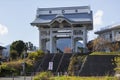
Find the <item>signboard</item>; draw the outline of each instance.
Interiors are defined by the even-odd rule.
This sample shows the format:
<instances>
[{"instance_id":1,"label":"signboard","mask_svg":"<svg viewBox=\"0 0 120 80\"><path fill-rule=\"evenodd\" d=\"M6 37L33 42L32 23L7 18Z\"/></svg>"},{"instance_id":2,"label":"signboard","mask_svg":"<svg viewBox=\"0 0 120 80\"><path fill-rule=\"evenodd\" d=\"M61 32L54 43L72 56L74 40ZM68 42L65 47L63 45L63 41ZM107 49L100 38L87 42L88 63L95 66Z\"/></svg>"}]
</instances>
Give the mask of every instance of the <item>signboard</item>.
<instances>
[{"instance_id":1,"label":"signboard","mask_svg":"<svg viewBox=\"0 0 120 80\"><path fill-rule=\"evenodd\" d=\"M49 65L48 70L53 70L53 62L49 62Z\"/></svg>"}]
</instances>

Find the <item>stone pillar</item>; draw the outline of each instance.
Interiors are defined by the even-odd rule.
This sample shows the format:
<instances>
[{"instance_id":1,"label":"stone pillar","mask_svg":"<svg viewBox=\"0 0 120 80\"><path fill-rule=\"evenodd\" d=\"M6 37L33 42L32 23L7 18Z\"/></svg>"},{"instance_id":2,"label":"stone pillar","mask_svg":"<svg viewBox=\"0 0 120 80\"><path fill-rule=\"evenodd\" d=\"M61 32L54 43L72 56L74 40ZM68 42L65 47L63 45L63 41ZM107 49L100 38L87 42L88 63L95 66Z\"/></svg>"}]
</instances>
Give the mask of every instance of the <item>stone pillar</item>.
<instances>
[{"instance_id":1,"label":"stone pillar","mask_svg":"<svg viewBox=\"0 0 120 80\"><path fill-rule=\"evenodd\" d=\"M46 39L42 39L42 49L45 53L46 51Z\"/></svg>"},{"instance_id":2,"label":"stone pillar","mask_svg":"<svg viewBox=\"0 0 120 80\"><path fill-rule=\"evenodd\" d=\"M76 41L74 38L74 52L77 52Z\"/></svg>"},{"instance_id":3,"label":"stone pillar","mask_svg":"<svg viewBox=\"0 0 120 80\"><path fill-rule=\"evenodd\" d=\"M39 49L42 50L42 41L41 36L41 32L40 28L38 28L39 30Z\"/></svg>"},{"instance_id":4,"label":"stone pillar","mask_svg":"<svg viewBox=\"0 0 120 80\"><path fill-rule=\"evenodd\" d=\"M57 48L56 43L56 39L57 38L53 37L53 43L52 41L53 45L53 53L57 53Z\"/></svg>"},{"instance_id":5,"label":"stone pillar","mask_svg":"<svg viewBox=\"0 0 120 80\"><path fill-rule=\"evenodd\" d=\"M86 47L87 43L87 31L86 26L84 26L83 33L83 42L84 52L87 52L87 45Z\"/></svg>"},{"instance_id":6,"label":"stone pillar","mask_svg":"<svg viewBox=\"0 0 120 80\"><path fill-rule=\"evenodd\" d=\"M52 29L50 27L50 53L53 53L53 47L52 49L53 45L53 38L52 33Z\"/></svg>"},{"instance_id":7,"label":"stone pillar","mask_svg":"<svg viewBox=\"0 0 120 80\"><path fill-rule=\"evenodd\" d=\"M75 52L74 47L75 47L74 43L74 39L73 28L71 28L71 52Z\"/></svg>"},{"instance_id":8,"label":"stone pillar","mask_svg":"<svg viewBox=\"0 0 120 80\"><path fill-rule=\"evenodd\" d=\"M115 34L113 30L112 32L112 42L116 41L115 40Z\"/></svg>"}]
</instances>

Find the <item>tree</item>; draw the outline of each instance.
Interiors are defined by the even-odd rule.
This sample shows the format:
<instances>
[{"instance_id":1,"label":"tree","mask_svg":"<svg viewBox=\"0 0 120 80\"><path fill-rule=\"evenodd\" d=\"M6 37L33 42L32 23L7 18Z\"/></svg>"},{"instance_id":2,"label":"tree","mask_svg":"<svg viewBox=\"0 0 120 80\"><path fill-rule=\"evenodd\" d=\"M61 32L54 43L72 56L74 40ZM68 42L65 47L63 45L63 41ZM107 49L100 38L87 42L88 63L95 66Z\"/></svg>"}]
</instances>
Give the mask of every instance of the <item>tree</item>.
<instances>
[{"instance_id":1,"label":"tree","mask_svg":"<svg viewBox=\"0 0 120 80\"><path fill-rule=\"evenodd\" d=\"M120 43L118 42L112 42L113 43L109 44L109 47L110 51L118 51L120 47L119 45Z\"/></svg>"},{"instance_id":2,"label":"tree","mask_svg":"<svg viewBox=\"0 0 120 80\"><path fill-rule=\"evenodd\" d=\"M31 50L36 50L36 46L33 45L33 43L29 42L24 43L26 44L26 46L27 50L33 51Z\"/></svg>"},{"instance_id":3,"label":"tree","mask_svg":"<svg viewBox=\"0 0 120 80\"><path fill-rule=\"evenodd\" d=\"M10 51L14 50L17 51L18 55L18 57L20 57L23 51L26 50L26 46L24 42L21 40L17 40L19 41L14 41L10 47Z\"/></svg>"},{"instance_id":4,"label":"tree","mask_svg":"<svg viewBox=\"0 0 120 80\"><path fill-rule=\"evenodd\" d=\"M15 50L11 50L10 53L10 58L13 60L17 59L18 55L17 51Z\"/></svg>"},{"instance_id":5,"label":"tree","mask_svg":"<svg viewBox=\"0 0 120 80\"><path fill-rule=\"evenodd\" d=\"M109 49L109 44L111 43L103 38L99 37L94 40L93 41L93 51L105 51L108 47Z\"/></svg>"},{"instance_id":6,"label":"tree","mask_svg":"<svg viewBox=\"0 0 120 80\"><path fill-rule=\"evenodd\" d=\"M92 40L87 43L87 47L90 53L91 52L93 51L93 41L95 40Z\"/></svg>"}]
</instances>

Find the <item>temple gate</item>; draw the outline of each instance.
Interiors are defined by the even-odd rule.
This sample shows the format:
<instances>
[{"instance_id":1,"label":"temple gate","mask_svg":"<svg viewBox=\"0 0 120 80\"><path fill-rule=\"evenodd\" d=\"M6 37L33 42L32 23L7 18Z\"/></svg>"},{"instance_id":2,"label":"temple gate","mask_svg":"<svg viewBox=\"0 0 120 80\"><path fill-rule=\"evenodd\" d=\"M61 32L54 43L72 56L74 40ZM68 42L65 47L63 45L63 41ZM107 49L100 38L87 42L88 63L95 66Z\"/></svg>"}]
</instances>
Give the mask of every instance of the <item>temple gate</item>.
<instances>
[{"instance_id":1,"label":"temple gate","mask_svg":"<svg viewBox=\"0 0 120 80\"><path fill-rule=\"evenodd\" d=\"M57 46L56 45L57 40L63 38L69 38L71 41L71 53L75 53L76 52L75 45L76 47L76 42L80 40L84 41L83 42L84 52L86 52L87 46L86 48L87 40L87 33L88 31L93 29L93 21L92 12L89 6L81 6L77 7L65 7L49 8L38 8L37 11L36 17L34 21L30 24L33 26L34 26L38 27L39 33L39 48L44 51L46 52L53 53L59 53L58 50ZM46 44L49 40L49 50L47 50L46 45Z\"/></svg>"}]
</instances>

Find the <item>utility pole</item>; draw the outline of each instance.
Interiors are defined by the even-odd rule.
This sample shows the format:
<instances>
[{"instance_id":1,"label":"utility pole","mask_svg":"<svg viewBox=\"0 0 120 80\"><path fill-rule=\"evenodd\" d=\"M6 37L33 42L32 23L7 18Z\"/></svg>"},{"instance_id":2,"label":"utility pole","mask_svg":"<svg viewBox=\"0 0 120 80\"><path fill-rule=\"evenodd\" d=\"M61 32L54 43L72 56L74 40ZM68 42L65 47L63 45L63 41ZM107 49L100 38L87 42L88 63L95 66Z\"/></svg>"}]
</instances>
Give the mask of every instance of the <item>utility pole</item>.
<instances>
[{"instance_id":1,"label":"utility pole","mask_svg":"<svg viewBox=\"0 0 120 80\"><path fill-rule=\"evenodd\" d=\"M23 66L23 68L24 80L26 80L26 76L25 67L26 62L25 61L26 52L25 49L23 53L24 55Z\"/></svg>"}]
</instances>

